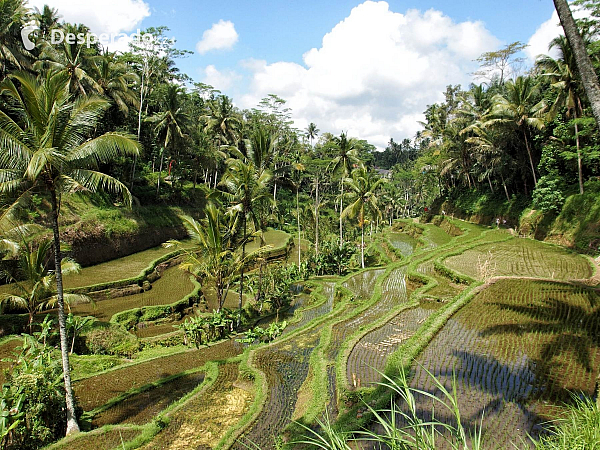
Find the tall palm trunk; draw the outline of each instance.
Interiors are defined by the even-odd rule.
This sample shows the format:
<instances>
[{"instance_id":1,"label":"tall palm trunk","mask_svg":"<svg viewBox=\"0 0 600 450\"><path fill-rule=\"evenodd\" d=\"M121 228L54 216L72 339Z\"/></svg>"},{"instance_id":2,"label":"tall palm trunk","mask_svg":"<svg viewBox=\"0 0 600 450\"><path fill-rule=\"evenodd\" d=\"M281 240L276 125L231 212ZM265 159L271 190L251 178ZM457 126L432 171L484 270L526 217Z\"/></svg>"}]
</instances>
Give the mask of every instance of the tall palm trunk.
<instances>
[{"instance_id":1,"label":"tall palm trunk","mask_svg":"<svg viewBox=\"0 0 600 450\"><path fill-rule=\"evenodd\" d=\"M319 179L317 176L316 183L315 208L315 253L318 257L319 251Z\"/></svg>"},{"instance_id":2,"label":"tall palm trunk","mask_svg":"<svg viewBox=\"0 0 600 450\"><path fill-rule=\"evenodd\" d=\"M297 215L298 237L298 267L300 267L301 263L301 234L300 221L299 200L299 185L298 187L297 185L296 190Z\"/></svg>"},{"instance_id":3,"label":"tall palm trunk","mask_svg":"<svg viewBox=\"0 0 600 450\"><path fill-rule=\"evenodd\" d=\"M340 216L339 220L340 236L340 246L344 245L343 244L343 228L342 221L343 201L343 196L344 192L343 183L343 176L342 178L341 185L340 206L340 210L339 212Z\"/></svg>"},{"instance_id":4,"label":"tall palm trunk","mask_svg":"<svg viewBox=\"0 0 600 450\"><path fill-rule=\"evenodd\" d=\"M244 274L245 262L244 264L245 257L245 253L247 230L247 224L246 211L243 211L244 216L243 221L243 230L242 255L242 259L240 271L240 283L239 302L238 315L236 327L239 329L241 325L241 319L243 303L243 294Z\"/></svg>"},{"instance_id":5,"label":"tall palm trunk","mask_svg":"<svg viewBox=\"0 0 600 450\"><path fill-rule=\"evenodd\" d=\"M579 124L575 123L575 128L576 146L577 150L578 170L579 186L580 190L580 194L584 193L583 181L582 168L582 162L580 146L580 142L578 129L578 125Z\"/></svg>"},{"instance_id":6,"label":"tall palm trunk","mask_svg":"<svg viewBox=\"0 0 600 450\"><path fill-rule=\"evenodd\" d=\"M161 152L161 158L159 168L159 174L157 184L157 190L156 194L158 198L159 195L160 183L162 174L163 162L164 152Z\"/></svg>"},{"instance_id":7,"label":"tall palm trunk","mask_svg":"<svg viewBox=\"0 0 600 450\"><path fill-rule=\"evenodd\" d=\"M66 434L69 435L80 431L76 418L74 397L71 382L69 360L68 353L69 349L67 339L66 321L65 317L64 308L63 282L62 277L59 227L58 222L59 207L54 186L50 186L50 190L52 207L52 224L54 244L55 276L56 280L58 304L58 316L62 364L64 379L67 416L67 427Z\"/></svg>"},{"instance_id":8,"label":"tall palm trunk","mask_svg":"<svg viewBox=\"0 0 600 450\"><path fill-rule=\"evenodd\" d=\"M535 172L535 168L533 162L531 151L528 138L527 139L527 134L526 129L523 128L523 134L525 142L529 160L532 173L534 181L534 188L536 184L537 186L537 178Z\"/></svg>"},{"instance_id":9,"label":"tall palm trunk","mask_svg":"<svg viewBox=\"0 0 600 450\"><path fill-rule=\"evenodd\" d=\"M361 219L361 266L363 270L365 268L364 257L364 214L363 217Z\"/></svg>"},{"instance_id":10,"label":"tall palm trunk","mask_svg":"<svg viewBox=\"0 0 600 450\"><path fill-rule=\"evenodd\" d=\"M598 125L600 126L600 84L582 38L577 27L577 25L572 15L566 0L553 0L560 21L566 36L575 56L576 64L581 77L583 86L592 108L592 111Z\"/></svg>"}]
</instances>

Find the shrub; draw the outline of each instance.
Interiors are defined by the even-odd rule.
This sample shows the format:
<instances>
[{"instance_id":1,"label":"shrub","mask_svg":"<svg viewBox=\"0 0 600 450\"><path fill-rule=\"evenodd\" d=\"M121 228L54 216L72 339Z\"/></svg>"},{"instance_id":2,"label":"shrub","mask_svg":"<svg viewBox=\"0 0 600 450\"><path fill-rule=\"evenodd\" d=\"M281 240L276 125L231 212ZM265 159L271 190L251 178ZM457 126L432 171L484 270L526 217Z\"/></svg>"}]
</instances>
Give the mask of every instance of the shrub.
<instances>
[{"instance_id":1,"label":"shrub","mask_svg":"<svg viewBox=\"0 0 600 450\"><path fill-rule=\"evenodd\" d=\"M542 176L539 180L532 194L533 204L536 208L540 209L545 212L552 212L559 213L565 200L560 188L560 182L558 179L547 176Z\"/></svg>"},{"instance_id":2,"label":"shrub","mask_svg":"<svg viewBox=\"0 0 600 450\"><path fill-rule=\"evenodd\" d=\"M66 409L64 387L62 380L62 368L59 357L53 354L53 348L38 341L30 336L26 335L19 355L12 361L13 365L12 371L7 371L0 401L3 413L0 428L2 432L2 448L9 449L32 449L39 448L63 436L66 429Z\"/></svg>"},{"instance_id":3,"label":"shrub","mask_svg":"<svg viewBox=\"0 0 600 450\"><path fill-rule=\"evenodd\" d=\"M139 343L137 338L128 332L121 326L111 324L107 326L103 325L99 326L84 334L83 339L85 348L88 353L110 355L118 355L130 357L139 350Z\"/></svg>"}]
</instances>

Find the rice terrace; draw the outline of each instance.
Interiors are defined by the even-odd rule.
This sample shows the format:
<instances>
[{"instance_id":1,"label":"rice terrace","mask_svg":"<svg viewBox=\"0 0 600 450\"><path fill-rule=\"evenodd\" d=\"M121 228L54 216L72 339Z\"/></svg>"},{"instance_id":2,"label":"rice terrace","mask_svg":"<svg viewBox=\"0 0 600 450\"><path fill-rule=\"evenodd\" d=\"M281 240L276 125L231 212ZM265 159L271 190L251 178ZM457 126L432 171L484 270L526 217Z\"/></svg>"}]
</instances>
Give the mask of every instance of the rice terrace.
<instances>
[{"instance_id":1,"label":"rice terrace","mask_svg":"<svg viewBox=\"0 0 600 450\"><path fill-rule=\"evenodd\" d=\"M159 0L0 0L0 450L146 449L497 450L600 450L600 5L600 0L522 2L357 0L353 2L190 2Z\"/></svg>"}]
</instances>

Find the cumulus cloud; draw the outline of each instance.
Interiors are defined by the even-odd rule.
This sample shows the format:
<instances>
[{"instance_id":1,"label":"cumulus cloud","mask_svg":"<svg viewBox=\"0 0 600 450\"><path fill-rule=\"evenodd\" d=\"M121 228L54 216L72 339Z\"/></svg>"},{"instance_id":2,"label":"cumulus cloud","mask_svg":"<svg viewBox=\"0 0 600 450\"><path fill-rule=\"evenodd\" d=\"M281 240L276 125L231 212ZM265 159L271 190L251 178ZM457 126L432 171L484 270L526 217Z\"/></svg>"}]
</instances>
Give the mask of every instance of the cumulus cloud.
<instances>
[{"instance_id":1,"label":"cumulus cloud","mask_svg":"<svg viewBox=\"0 0 600 450\"><path fill-rule=\"evenodd\" d=\"M198 53L203 54L212 50L224 50L231 49L238 40L238 33L236 32L234 24L230 21L219 20L219 22L212 25L210 29L204 31L202 38L196 45L196 49Z\"/></svg>"},{"instance_id":2,"label":"cumulus cloud","mask_svg":"<svg viewBox=\"0 0 600 450\"><path fill-rule=\"evenodd\" d=\"M481 53L499 48L500 42L479 22L467 22L457 23L441 12L432 9L424 12L413 9L403 14L390 11L388 3L368 1L352 9L351 14L323 37L321 48L312 48L303 55L304 65L288 62L267 63L260 60L243 61L243 67L252 73L250 92L241 98L241 107L254 107L262 97L270 93L276 94L287 100L293 112L296 126L302 128L314 121L322 131L339 134L342 130L384 149L391 135L397 139L413 136L420 127L416 121L423 120L422 114L428 104L443 100L443 92L448 84L461 84L466 87L472 79L468 74L478 67L473 61Z\"/></svg>"},{"instance_id":3,"label":"cumulus cloud","mask_svg":"<svg viewBox=\"0 0 600 450\"><path fill-rule=\"evenodd\" d=\"M63 20L72 23L82 23L89 27L92 32L99 35L104 33L108 34L129 33L137 30L144 18L150 16L150 6L142 0L88 0L84 1L62 0L29 0L28 5L42 10L45 4L56 9ZM110 50L128 50L128 39L123 39L110 45Z\"/></svg>"},{"instance_id":4,"label":"cumulus cloud","mask_svg":"<svg viewBox=\"0 0 600 450\"><path fill-rule=\"evenodd\" d=\"M561 25L556 11L554 11L550 19L541 24L536 31L531 37L528 42L528 46L524 51L531 63L535 62L538 55L548 55L554 58L558 57L558 53L556 49L549 50L548 48L551 41L559 35L565 35ZM576 19L579 19L589 17L589 13L584 10L572 10L573 14Z\"/></svg>"},{"instance_id":5,"label":"cumulus cloud","mask_svg":"<svg viewBox=\"0 0 600 450\"><path fill-rule=\"evenodd\" d=\"M220 71L213 65L209 65L203 69L202 74L203 75L202 82L212 86L219 90L227 90L234 82L239 80L242 78L241 75L231 70L226 70Z\"/></svg>"}]
</instances>

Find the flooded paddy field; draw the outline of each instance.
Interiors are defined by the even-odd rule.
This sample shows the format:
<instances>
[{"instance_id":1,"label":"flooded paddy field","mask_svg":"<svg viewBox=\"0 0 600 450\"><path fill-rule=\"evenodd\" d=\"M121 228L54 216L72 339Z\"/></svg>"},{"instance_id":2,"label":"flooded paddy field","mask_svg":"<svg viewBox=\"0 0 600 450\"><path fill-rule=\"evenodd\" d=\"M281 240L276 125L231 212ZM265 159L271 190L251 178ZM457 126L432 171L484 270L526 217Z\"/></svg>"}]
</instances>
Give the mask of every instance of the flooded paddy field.
<instances>
[{"instance_id":1,"label":"flooded paddy field","mask_svg":"<svg viewBox=\"0 0 600 450\"><path fill-rule=\"evenodd\" d=\"M443 262L446 266L472 277L481 279L481 265L486 264L489 268L490 276L510 276L548 278L560 280L579 279L584 279L592 276L592 270L586 258L563 248L528 239L512 239L507 241L482 245L465 251L459 255L449 257Z\"/></svg>"},{"instance_id":2,"label":"flooded paddy field","mask_svg":"<svg viewBox=\"0 0 600 450\"><path fill-rule=\"evenodd\" d=\"M184 371L200 367L209 361L223 360L237 355L242 352L242 345L232 340L227 340L211 346L187 351L112 370L84 379L74 382L74 388L75 394L80 404L85 411L90 411L105 404L109 400L130 390Z\"/></svg>"},{"instance_id":3,"label":"flooded paddy field","mask_svg":"<svg viewBox=\"0 0 600 450\"><path fill-rule=\"evenodd\" d=\"M592 395L600 361L600 319L598 313L600 295L594 290L567 284L518 280L500 280L475 296L471 302L452 317L424 351L414 367L413 387L438 394L425 370L429 371L449 388L456 376L458 398L463 420L471 426L477 426L483 415L484 440L502 448L509 448L512 442L520 448L528 441L527 433L534 435L540 431L540 423L556 415L556 406L572 398L570 393ZM419 407L424 411L430 410L430 401L420 397ZM438 410L436 418L450 420L440 416Z\"/></svg>"}]
</instances>

